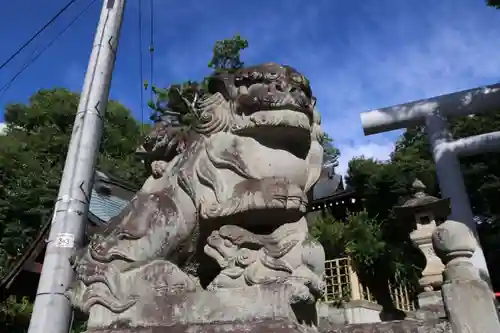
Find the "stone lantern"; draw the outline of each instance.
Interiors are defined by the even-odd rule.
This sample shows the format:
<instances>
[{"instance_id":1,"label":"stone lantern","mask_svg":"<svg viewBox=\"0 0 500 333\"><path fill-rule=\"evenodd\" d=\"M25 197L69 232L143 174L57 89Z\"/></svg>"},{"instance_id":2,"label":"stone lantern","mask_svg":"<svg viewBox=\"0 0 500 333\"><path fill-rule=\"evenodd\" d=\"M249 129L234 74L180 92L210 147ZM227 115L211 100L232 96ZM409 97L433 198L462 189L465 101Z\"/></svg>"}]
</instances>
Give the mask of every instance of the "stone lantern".
<instances>
[{"instance_id":1,"label":"stone lantern","mask_svg":"<svg viewBox=\"0 0 500 333\"><path fill-rule=\"evenodd\" d=\"M412 223L414 229L410 234L410 238L414 245L424 254L426 261L426 265L422 272L422 276L419 280L419 283L424 292L419 295L419 305L422 307L434 303L433 299L441 301L441 297L437 291L441 286L443 280L442 273L444 269L444 265L433 249L432 240L432 235L437 226L442 222L444 222L451 211L449 199L440 199L424 193L426 186L418 179L413 182L412 187L414 193L412 198L407 201L401 206L394 207L397 219L404 223Z\"/></svg>"}]
</instances>

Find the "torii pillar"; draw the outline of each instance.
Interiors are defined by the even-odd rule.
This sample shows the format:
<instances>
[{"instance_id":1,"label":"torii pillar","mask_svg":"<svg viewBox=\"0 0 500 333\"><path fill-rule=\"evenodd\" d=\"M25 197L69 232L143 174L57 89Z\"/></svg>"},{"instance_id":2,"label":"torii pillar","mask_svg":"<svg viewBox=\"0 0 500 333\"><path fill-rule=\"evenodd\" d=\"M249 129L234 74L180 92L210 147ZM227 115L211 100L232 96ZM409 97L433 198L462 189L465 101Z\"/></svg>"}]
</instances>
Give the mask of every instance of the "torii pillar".
<instances>
[{"instance_id":1,"label":"torii pillar","mask_svg":"<svg viewBox=\"0 0 500 333\"><path fill-rule=\"evenodd\" d=\"M478 240L476 226L460 167L459 157L494 151L500 151L500 132L487 133L453 141L448 128L447 117L460 116L500 111L500 84L493 85L454 93L362 113L361 120L365 136L418 125L424 125L427 133L436 167L437 178L441 192L442 198L450 198L451 204L451 214L449 218L463 223L468 226ZM489 281L489 275L483 252L478 241L476 250L472 259L474 265L478 268L485 279Z\"/></svg>"}]
</instances>

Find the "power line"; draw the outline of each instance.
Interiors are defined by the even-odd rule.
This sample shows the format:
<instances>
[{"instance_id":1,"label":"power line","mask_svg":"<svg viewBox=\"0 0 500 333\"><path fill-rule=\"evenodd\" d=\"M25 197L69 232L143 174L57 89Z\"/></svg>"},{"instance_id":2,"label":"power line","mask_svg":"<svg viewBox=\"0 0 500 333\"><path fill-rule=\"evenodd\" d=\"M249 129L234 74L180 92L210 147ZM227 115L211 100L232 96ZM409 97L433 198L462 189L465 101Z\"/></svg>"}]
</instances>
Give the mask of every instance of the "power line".
<instances>
[{"instance_id":1,"label":"power line","mask_svg":"<svg viewBox=\"0 0 500 333\"><path fill-rule=\"evenodd\" d=\"M35 56L28 60L22 68L4 85L0 89L1 94L0 99L2 98L6 92L10 87L15 80L46 51L68 30L86 13L97 0L91 0L91 2L72 20L61 30L59 34L55 37L38 52Z\"/></svg>"},{"instance_id":2,"label":"power line","mask_svg":"<svg viewBox=\"0 0 500 333\"><path fill-rule=\"evenodd\" d=\"M154 0L150 0L150 45L149 49L150 53L150 84L152 85L154 81L153 82L154 76L153 78L154 64L154 12ZM151 100L153 100L153 91L151 88Z\"/></svg>"},{"instance_id":3,"label":"power line","mask_svg":"<svg viewBox=\"0 0 500 333\"><path fill-rule=\"evenodd\" d=\"M20 53L32 42L47 28L61 15L73 4L79 0L72 0L68 3L55 14L45 25L41 28L26 42L16 51L6 60L0 66L0 70L2 69L8 64Z\"/></svg>"},{"instance_id":4,"label":"power line","mask_svg":"<svg viewBox=\"0 0 500 333\"><path fill-rule=\"evenodd\" d=\"M142 20L142 5L143 1L139 0L138 19L138 25L139 51L140 73L140 93L141 115L141 130L143 130L144 118L144 88L145 90L144 84L143 61L143 48L142 50L143 45L142 32L143 32L142 27L143 27Z\"/></svg>"}]
</instances>

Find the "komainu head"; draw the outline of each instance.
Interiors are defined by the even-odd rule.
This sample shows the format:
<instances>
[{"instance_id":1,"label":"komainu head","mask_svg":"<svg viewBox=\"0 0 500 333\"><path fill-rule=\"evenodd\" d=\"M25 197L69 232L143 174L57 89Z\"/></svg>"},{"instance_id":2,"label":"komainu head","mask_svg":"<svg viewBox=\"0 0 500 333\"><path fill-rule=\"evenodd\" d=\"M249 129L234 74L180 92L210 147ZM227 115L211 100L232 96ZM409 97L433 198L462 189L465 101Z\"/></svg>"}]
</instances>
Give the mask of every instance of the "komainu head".
<instances>
[{"instance_id":1,"label":"komainu head","mask_svg":"<svg viewBox=\"0 0 500 333\"><path fill-rule=\"evenodd\" d=\"M198 85L189 91L188 98L180 98L190 110L195 121L187 127L175 116L176 110L168 110L158 121L155 129L147 138L146 142L140 149L140 153L148 156L147 165L156 160L168 161L185 150L193 140L197 140L200 136L208 136L220 132L229 132L239 136L253 138L266 147L287 151L301 159L309 159L310 163L320 166L322 161L322 147L317 142L323 134L319 126L320 119L315 107L316 101L312 93L309 82L306 77L290 66L280 65L272 62L251 67L243 68L230 73L215 74L208 78L206 86Z\"/></svg>"},{"instance_id":2,"label":"komainu head","mask_svg":"<svg viewBox=\"0 0 500 333\"><path fill-rule=\"evenodd\" d=\"M231 103L231 111L233 118L231 131L237 135L252 137L262 144L273 148L286 150L301 158L305 158L308 154L311 142L311 133L315 123L319 122L315 113L315 101L308 80L292 67L279 65L275 63L267 63L260 65L241 69L233 73L216 75L211 78L208 91L213 94L220 94Z\"/></svg>"},{"instance_id":3,"label":"komainu head","mask_svg":"<svg viewBox=\"0 0 500 333\"><path fill-rule=\"evenodd\" d=\"M315 102L308 80L301 74L291 67L279 65L275 63L267 63L260 65L241 69L233 73L222 74L214 75L209 82L209 92L213 94L218 92L222 94L226 99L234 102L236 114L243 115L249 115L259 111L270 110L293 110L302 113L311 118L313 117L313 113Z\"/></svg>"}]
</instances>

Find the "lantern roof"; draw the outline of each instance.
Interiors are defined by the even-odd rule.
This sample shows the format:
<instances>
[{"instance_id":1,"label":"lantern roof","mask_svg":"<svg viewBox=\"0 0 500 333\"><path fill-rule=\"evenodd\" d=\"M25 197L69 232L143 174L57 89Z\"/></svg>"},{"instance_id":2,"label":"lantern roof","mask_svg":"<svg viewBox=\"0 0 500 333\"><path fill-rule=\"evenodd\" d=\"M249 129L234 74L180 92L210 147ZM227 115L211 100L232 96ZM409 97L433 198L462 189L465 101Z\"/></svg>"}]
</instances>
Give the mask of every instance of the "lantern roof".
<instances>
[{"instance_id":1,"label":"lantern roof","mask_svg":"<svg viewBox=\"0 0 500 333\"><path fill-rule=\"evenodd\" d=\"M427 211L432 212L435 218L445 218L451 213L450 205L450 201L448 198L442 199L430 195L425 192L426 186L417 178L412 184L413 196L404 203L403 205L394 207L396 214L399 218L405 218L409 216L414 215L423 211Z\"/></svg>"}]
</instances>

